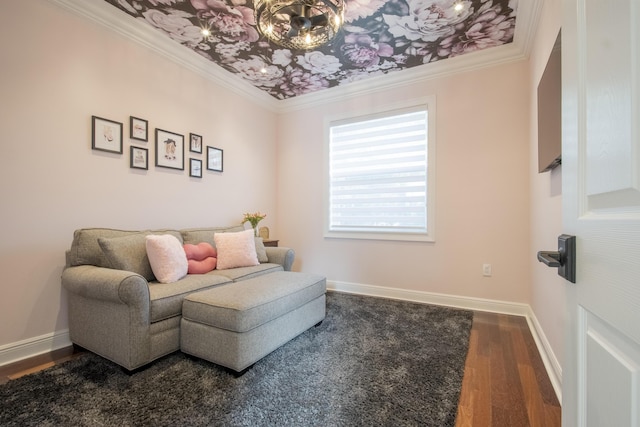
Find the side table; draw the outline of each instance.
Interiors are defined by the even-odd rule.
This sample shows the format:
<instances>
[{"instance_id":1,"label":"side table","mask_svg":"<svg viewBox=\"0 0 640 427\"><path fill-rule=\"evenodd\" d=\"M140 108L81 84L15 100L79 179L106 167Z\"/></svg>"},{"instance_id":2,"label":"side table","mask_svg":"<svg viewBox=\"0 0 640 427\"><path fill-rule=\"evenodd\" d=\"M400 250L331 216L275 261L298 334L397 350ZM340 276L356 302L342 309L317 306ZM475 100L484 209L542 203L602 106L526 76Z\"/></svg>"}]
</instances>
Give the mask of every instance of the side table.
<instances>
[{"instance_id":1,"label":"side table","mask_svg":"<svg viewBox=\"0 0 640 427\"><path fill-rule=\"evenodd\" d=\"M267 247L278 247L278 244L279 240L269 239L264 239L263 242L264 246Z\"/></svg>"}]
</instances>

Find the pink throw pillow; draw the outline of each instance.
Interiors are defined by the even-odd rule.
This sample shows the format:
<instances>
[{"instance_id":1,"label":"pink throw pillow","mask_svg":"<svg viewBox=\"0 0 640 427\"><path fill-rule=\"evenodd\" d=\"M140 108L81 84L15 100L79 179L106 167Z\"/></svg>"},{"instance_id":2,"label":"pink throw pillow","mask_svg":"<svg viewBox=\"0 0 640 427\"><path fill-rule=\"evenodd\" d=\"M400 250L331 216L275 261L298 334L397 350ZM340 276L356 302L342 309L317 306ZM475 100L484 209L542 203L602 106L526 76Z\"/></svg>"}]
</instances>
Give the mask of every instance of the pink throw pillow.
<instances>
[{"instance_id":1,"label":"pink throw pillow","mask_svg":"<svg viewBox=\"0 0 640 427\"><path fill-rule=\"evenodd\" d=\"M188 262L188 274L204 274L211 271L216 268L217 261L216 257L217 253L216 249L210 244L206 242L202 242L196 245L192 244L184 244L183 246Z\"/></svg>"},{"instance_id":2,"label":"pink throw pillow","mask_svg":"<svg viewBox=\"0 0 640 427\"><path fill-rule=\"evenodd\" d=\"M192 244L184 244L183 246L188 260L203 260L209 257L217 257L217 252L215 248L210 244L206 242L201 242L196 245Z\"/></svg>"},{"instance_id":3,"label":"pink throw pillow","mask_svg":"<svg viewBox=\"0 0 640 427\"><path fill-rule=\"evenodd\" d=\"M233 268L259 265L259 263L256 252L254 232L251 228L240 232L214 233L214 240L218 255L217 262L217 269L228 269Z\"/></svg>"},{"instance_id":4,"label":"pink throw pillow","mask_svg":"<svg viewBox=\"0 0 640 427\"><path fill-rule=\"evenodd\" d=\"M195 259L188 260L188 274L204 274L210 272L216 268L217 260L215 257L208 257L202 260L193 260Z\"/></svg>"}]
</instances>

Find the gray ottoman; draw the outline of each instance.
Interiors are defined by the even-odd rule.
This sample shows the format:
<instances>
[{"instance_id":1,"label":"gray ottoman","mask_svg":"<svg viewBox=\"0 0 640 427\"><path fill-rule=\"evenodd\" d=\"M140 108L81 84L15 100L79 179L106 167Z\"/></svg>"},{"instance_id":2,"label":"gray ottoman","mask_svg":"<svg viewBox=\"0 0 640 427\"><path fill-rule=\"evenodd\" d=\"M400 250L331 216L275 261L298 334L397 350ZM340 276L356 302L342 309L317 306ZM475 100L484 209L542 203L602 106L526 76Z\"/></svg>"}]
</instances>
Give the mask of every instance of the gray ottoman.
<instances>
[{"instance_id":1,"label":"gray ottoman","mask_svg":"<svg viewBox=\"0 0 640 427\"><path fill-rule=\"evenodd\" d=\"M223 285L191 294L184 299L182 311L180 345L183 352L223 366L240 373L271 352L325 318L326 308L326 281L324 277L312 274L286 271L279 271L241 281Z\"/></svg>"}]
</instances>

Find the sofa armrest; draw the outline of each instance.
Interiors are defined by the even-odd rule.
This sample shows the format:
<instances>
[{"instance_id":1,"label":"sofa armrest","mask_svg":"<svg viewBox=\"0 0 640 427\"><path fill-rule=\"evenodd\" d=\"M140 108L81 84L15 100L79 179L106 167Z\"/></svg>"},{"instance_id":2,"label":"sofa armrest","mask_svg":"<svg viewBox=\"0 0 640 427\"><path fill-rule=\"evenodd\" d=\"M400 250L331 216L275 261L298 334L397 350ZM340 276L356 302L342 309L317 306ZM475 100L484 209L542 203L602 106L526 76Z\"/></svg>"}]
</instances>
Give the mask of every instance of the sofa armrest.
<instances>
[{"instance_id":1,"label":"sofa armrest","mask_svg":"<svg viewBox=\"0 0 640 427\"><path fill-rule=\"evenodd\" d=\"M94 299L139 307L149 311L150 299L147 279L133 272L87 265L67 267L62 274L62 284L67 291L89 299Z\"/></svg>"},{"instance_id":2,"label":"sofa armrest","mask_svg":"<svg viewBox=\"0 0 640 427\"><path fill-rule=\"evenodd\" d=\"M295 256L295 253L293 249L285 247L265 247L266 252L267 254L268 262L282 265L285 271L291 271Z\"/></svg>"}]
</instances>

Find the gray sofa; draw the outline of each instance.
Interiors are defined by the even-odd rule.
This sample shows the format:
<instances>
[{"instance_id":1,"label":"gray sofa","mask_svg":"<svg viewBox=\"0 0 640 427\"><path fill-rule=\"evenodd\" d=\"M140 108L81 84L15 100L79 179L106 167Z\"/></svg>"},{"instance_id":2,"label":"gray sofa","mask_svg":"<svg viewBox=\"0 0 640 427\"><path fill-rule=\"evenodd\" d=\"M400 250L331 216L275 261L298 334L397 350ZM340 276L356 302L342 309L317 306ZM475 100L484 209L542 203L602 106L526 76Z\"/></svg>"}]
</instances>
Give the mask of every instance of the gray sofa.
<instances>
[{"instance_id":1,"label":"gray sofa","mask_svg":"<svg viewBox=\"0 0 640 427\"><path fill-rule=\"evenodd\" d=\"M62 274L62 284L68 294L68 306L70 339L75 344L100 355L130 370L141 367L156 359L180 349L182 309L184 299L201 291L261 277L273 272L290 271L294 258L293 249L281 247L264 247L260 239L256 238L256 248L260 264L255 266L212 271L206 274L190 274L175 283L160 283L154 280L145 249L145 236L149 234L173 234L183 243L214 242L214 233L244 230L242 226L229 227L170 230L127 231L102 228L76 229L71 247L67 252L66 266ZM316 287L323 286L322 292L316 291L315 306L322 302L321 313L317 310L309 316L309 323L324 319L324 293L326 286L323 278ZM296 331L296 335L284 337L288 341L302 331Z\"/></svg>"}]
</instances>

